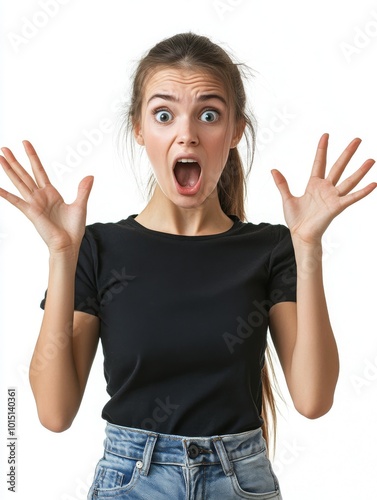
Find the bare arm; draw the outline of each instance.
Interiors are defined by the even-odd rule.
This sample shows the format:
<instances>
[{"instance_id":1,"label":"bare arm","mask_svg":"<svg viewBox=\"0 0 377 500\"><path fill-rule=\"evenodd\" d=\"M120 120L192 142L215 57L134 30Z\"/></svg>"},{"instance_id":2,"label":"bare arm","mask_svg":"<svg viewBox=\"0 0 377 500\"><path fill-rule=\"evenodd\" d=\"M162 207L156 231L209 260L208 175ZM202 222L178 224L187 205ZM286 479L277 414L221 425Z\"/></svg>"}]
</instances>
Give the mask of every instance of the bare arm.
<instances>
[{"instance_id":1,"label":"bare arm","mask_svg":"<svg viewBox=\"0 0 377 500\"><path fill-rule=\"evenodd\" d=\"M302 248L298 244L295 248L298 273L297 284L297 303L291 302L284 302L276 304L270 309L270 328L271 336L278 354L292 399L296 408L300 413L308 418L318 418L330 410L332 404L339 372L339 362L338 351L329 318L323 285L322 274L321 252L319 248L314 249ZM307 262L310 262L310 272L308 272Z\"/></svg>"},{"instance_id":2,"label":"bare arm","mask_svg":"<svg viewBox=\"0 0 377 500\"><path fill-rule=\"evenodd\" d=\"M74 282L77 257L59 254L50 256L50 265L48 291L43 319L40 332L31 361L29 375L31 385L37 406L40 422L47 428L55 432L60 432L69 428L80 406L92 363L96 352L99 336L99 319L95 316L82 312L74 311Z\"/></svg>"},{"instance_id":3,"label":"bare arm","mask_svg":"<svg viewBox=\"0 0 377 500\"><path fill-rule=\"evenodd\" d=\"M50 253L48 291L44 315L40 332L30 366L30 380L41 423L52 431L63 431L71 425L79 407L98 342L99 319L84 313L74 312L74 282L80 245L85 231L86 208L94 177L88 176L79 183L77 199L70 205L65 204L61 196L51 183L33 147L28 141L24 141L24 146L32 167L34 178L23 168L8 148L1 148L4 156L0 156L0 163L5 172L23 197L19 197L0 188L0 196L20 210L33 224L47 245Z\"/></svg>"},{"instance_id":4,"label":"bare arm","mask_svg":"<svg viewBox=\"0 0 377 500\"><path fill-rule=\"evenodd\" d=\"M353 140L337 160L325 178L328 134L324 134L319 142L310 178L303 197L295 197L290 193L287 182L280 172L273 170L274 180L282 196L285 219L291 233L297 266L297 304L287 302L274 305L270 311L270 330L286 379L291 396L298 411L309 418L315 418L324 414L331 408L339 371L339 361L337 347L329 319L322 279L322 252L321 239L324 232L333 219L347 207L368 195L377 187L377 183L371 183L358 191L350 193L371 168L375 162L371 159L365 161L361 167L338 185L338 182L346 166L361 143L360 139Z\"/></svg>"}]
</instances>

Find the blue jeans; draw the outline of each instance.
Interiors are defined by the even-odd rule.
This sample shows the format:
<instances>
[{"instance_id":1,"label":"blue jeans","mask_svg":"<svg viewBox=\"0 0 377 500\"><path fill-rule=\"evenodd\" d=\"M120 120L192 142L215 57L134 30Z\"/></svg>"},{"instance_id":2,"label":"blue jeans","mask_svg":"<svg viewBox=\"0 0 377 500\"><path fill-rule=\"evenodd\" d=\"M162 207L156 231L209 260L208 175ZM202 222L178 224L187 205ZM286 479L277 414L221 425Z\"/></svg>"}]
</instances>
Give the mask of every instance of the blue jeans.
<instances>
[{"instance_id":1,"label":"blue jeans","mask_svg":"<svg viewBox=\"0 0 377 500\"><path fill-rule=\"evenodd\" d=\"M88 495L88 500L116 499L121 500L224 500L236 499L282 500L278 481L271 468L271 464L266 455L265 442L260 429L253 430L237 434L207 437L190 437L162 434L107 423L103 457L98 463L95 471L94 480Z\"/></svg>"}]
</instances>

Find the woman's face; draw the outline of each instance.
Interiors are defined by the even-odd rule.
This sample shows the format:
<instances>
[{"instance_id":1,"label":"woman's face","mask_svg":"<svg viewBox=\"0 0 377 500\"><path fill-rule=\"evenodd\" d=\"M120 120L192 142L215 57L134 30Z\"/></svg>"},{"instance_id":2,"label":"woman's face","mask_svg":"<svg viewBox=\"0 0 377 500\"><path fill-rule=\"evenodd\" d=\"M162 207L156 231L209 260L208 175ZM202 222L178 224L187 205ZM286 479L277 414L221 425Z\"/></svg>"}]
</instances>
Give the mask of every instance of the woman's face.
<instances>
[{"instance_id":1,"label":"woman's face","mask_svg":"<svg viewBox=\"0 0 377 500\"><path fill-rule=\"evenodd\" d=\"M173 69L167 68L153 73L147 81L144 90L140 122L135 124L134 131L137 142L145 147L154 171L158 185L167 198L177 205L186 208L199 206L210 197L217 196L216 187L228 157L229 150L237 145L243 133L243 126L236 126L233 107L222 82L210 74L202 71Z\"/></svg>"}]
</instances>

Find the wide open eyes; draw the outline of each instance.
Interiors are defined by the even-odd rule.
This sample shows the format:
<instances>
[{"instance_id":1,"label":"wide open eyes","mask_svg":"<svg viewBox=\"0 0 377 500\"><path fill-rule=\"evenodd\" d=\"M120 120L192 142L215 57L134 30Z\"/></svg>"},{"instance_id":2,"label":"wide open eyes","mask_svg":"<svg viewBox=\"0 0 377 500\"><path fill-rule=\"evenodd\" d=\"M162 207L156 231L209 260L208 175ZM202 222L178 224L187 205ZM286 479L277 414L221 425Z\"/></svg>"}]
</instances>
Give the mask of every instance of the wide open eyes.
<instances>
[{"instance_id":1,"label":"wide open eyes","mask_svg":"<svg viewBox=\"0 0 377 500\"><path fill-rule=\"evenodd\" d=\"M170 121L173 117L171 113L169 111L165 110L158 110L153 114L155 114L156 120L161 123L166 123Z\"/></svg>"},{"instance_id":2,"label":"wide open eyes","mask_svg":"<svg viewBox=\"0 0 377 500\"><path fill-rule=\"evenodd\" d=\"M198 119L206 123L210 123L215 122L219 119L220 115L218 111L211 109L203 111ZM156 121L160 123L168 123L174 118L171 112L165 109L161 110L161 109L154 112Z\"/></svg>"},{"instance_id":3,"label":"wide open eyes","mask_svg":"<svg viewBox=\"0 0 377 500\"><path fill-rule=\"evenodd\" d=\"M219 118L219 112L218 112L215 110L206 110L200 115L200 119L205 122L210 123L217 121Z\"/></svg>"}]
</instances>

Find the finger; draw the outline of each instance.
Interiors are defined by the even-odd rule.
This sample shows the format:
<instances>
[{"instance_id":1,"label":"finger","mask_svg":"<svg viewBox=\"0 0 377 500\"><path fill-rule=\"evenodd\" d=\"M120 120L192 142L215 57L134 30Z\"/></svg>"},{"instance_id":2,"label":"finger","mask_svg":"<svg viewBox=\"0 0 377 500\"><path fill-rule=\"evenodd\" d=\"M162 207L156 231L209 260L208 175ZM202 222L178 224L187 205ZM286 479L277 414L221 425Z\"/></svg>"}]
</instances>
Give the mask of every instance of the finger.
<instances>
[{"instance_id":1,"label":"finger","mask_svg":"<svg viewBox=\"0 0 377 500\"><path fill-rule=\"evenodd\" d=\"M34 181L21 166L17 161L14 156L12 152L7 148L2 148L5 158L0 155L0 163L8 177L24 198L28 197L31 192L39 188Z\"/></svg>"},{"instance_id":2,"label":"finger","mask_svg":"<svg viewBox=\"0 0 377 500\"><path fill-rule=\"evenodd\" d=\"M34 148L30 142L24 139L23 144L26 152L29 158L33 171L36 180L39 187L45 187L46 184L51 184L46 172Z\"/></svg>"},{"instance_id":3,"label":"finger","mask_svg":"<svg viewBox=\"0 0 377 500\"><path fill-rule=\"evenodd\" d=\"M6 173L11 179L14 185L14 183L11 177L12 171L21 180L27 189L29 193L39 188L38 187L33 178L26 171L17 160L12 152L9 148L3 147L1 149L5 157L0 156L0 162ZM20 193L24 196L26 193ZM13 179L15 179L14 174Z\"/></svg>"},{"instance_id":4,"label":"finger","mask_svg":"<svg viewBox=\"0 0 377 500\"><path fill-rule=\"evenodd\" d=\"M349 206L360 200L365 197L369 194L377 187L377 183L373 182L358 191L349 194L341 198L342 210L343 210Z\"/></svg>"},{"instance_id":5,"label":"finger","mask_svg":"<svg viewBox=\"0 0 377 500\"><path fill-rule=\"evenodd\" d=\"M360 181L369 171L375 163L375 160L371 159L367 159L359 169L337 186L337 189L340 196L343 196L349 193Z\"/></svg>"},{"instance_id":6,"label":"finger","mask_svg":"<svg viewBox=\"0 0 377 500\"><path fill-rule=\"evenodd\" d=\"M282 197L283 203L287 200L292 197L287 181L281 172L276 169L272 169L271 172L273 176L274 181Z\"/></svg>"},{"instance_id":7,"label":"finger","mask_svg":"<svg viewBox=\"0 0 377 500\"><path fill-rule=\"evenodd\" d=\"M88 201L89 196L93 185L94 180L94 176L88 176L81 180L81 181L78 187L78 193L75 202L83 206L86 206Z\"/></svg>"},{"instance_id":8,"label":"finger","mask_svg":"<svg viewBox=\"0 0 377 500\"><path fill-rule=\"evenodd\" d=\"M347 147L340 156L334 164L329 173L327 177L332 183L334 186L338 182L345 168L356 151L360 144L362 142L360 138L355 138Z\"/></svg>"},{"instance_id":9,"label":"finger","mask_svg":"<svg viewBox=\"0 0 377 500\"><path fill-rule=\"evenodd\" d=\"M318 144L314 161L311 173L311 176L315 176L317 177L324 178L325 174L326 166L327 151L328 147L329 134L325 132L321 137Z\"/></svg>"},{"instance_id":10,"label":"finger","mask_svg":"<svg viewBox=\"0 0 377 500\"><path fill-rule=\"evenodd\" d=\"M12 194L2 188L0 188L0 197L4 198L6 200L25 214L26 214L27 208L28 208L28 204L23 200L15 195Z\"/></svg>"}]
</instances>

